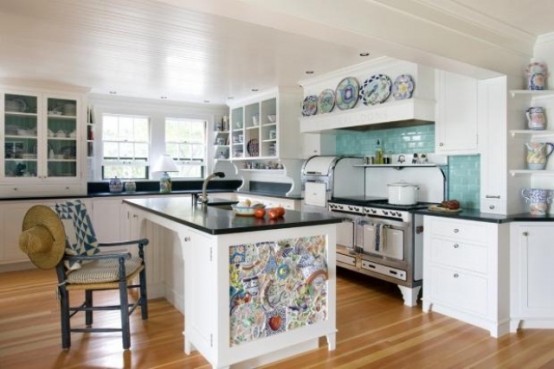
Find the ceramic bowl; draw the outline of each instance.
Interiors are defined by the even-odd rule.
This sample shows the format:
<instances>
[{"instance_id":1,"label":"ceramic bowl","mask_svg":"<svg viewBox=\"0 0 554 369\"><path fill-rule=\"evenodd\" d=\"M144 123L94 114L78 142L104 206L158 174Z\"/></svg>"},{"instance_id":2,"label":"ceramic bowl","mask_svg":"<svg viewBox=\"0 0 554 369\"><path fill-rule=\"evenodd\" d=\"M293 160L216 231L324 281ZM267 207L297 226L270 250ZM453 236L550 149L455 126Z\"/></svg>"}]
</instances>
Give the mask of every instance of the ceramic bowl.
<instances>
[{"instance_id":1,"label":"ceramic bowl","mask_svg":"<svg viewBox=\"0 0 554 369\"><path fill-rule=\"evenodd\" d=\"M258 208L264 208L264 204L255 204L251 206L242 206L234 204L235 205L231 205L233 212L235 215L244 216L253 216L255 212Z\"/></svg>"}]
</instances>

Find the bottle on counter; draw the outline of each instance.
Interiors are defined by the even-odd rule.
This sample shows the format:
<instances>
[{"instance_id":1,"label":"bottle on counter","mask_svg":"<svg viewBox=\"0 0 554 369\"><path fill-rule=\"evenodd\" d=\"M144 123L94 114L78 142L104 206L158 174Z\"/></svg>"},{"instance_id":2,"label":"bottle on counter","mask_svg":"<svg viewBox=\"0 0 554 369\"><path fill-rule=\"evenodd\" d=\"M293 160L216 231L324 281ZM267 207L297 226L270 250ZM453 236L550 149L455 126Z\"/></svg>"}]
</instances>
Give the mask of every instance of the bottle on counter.
<instances>
[{"instance_id":1,"label":"bottle on counter","mask_svg":"<svg viewBox=\"0 0 554 369\"><path fill-rule=\"evenodd\" d=\"M375 164L383 164L383 151L380 140L377 140L377 143L375 157Z\"/></svg>"}]
</instances>

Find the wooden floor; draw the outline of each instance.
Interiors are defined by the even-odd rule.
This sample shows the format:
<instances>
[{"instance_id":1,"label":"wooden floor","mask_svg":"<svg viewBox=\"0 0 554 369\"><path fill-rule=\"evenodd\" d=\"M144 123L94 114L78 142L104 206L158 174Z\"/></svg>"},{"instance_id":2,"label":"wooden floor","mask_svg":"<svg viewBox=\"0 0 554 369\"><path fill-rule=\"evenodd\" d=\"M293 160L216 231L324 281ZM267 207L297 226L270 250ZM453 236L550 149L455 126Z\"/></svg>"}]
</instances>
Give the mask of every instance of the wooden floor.
<instances>
[{"instance_id":1,"label":"wooden floor","mask_svg":"<svg viewBox=\"0 0 554 369\"><path fill-rule=\"evenodd\" d=\"M403 305L397 287L358 275L339 269L337 305L337 350L328 353L324 339L319 349L284 361L265 366L264 368L371 368L388 369L407 368L411 369L478 368L554 368L554 330L528 330L493 340L484 330L459 322L436 313L423 314L420 307L409 308ZM188 356L183 353L183 319L181 314L164 300L151 300L150 305L150 319L142 321L139 313L132 316L132 346L130 351L122 351L120 335L115 333L73 334L71 350L61 351L58 309L55 293L54 271L34 271L0 273L0 369L49 368L141 368L211 368L199 353ZM116 313L99 313L94 323L101 324L119 321Z\"/></svg>"}]
</instances>

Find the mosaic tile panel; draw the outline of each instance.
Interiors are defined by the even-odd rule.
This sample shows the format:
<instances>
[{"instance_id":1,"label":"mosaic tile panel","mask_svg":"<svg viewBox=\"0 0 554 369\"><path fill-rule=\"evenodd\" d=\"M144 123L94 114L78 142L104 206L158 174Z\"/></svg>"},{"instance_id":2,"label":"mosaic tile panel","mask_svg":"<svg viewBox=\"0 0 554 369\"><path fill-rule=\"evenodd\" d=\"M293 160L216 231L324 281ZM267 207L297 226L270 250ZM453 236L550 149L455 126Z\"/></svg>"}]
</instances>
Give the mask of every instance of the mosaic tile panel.
<instances>
[{"instance_id":1,"label":"mosaic tile panel","mask_svg":"<svg viewBox=\"0 0 554 369\"><path fill-rule=\"evenodd\" d=\"M275 241L236 245L229 247L230 299L230 345L233 346L319 322L327 319L327 275L326 252L327 247L325 235L304 237Z\"/></svg>"}]
</instances>

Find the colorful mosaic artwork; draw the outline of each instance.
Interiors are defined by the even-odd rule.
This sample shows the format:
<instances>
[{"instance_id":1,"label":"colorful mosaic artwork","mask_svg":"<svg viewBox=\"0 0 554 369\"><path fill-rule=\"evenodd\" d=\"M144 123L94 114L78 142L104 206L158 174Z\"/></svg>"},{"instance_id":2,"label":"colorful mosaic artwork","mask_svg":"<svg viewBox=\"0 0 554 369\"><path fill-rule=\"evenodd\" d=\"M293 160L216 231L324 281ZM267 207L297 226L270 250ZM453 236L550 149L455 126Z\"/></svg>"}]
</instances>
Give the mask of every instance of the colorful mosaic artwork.
<instances>
[{"instance_id":1,"label":"colorful mosaic artwork","mask_svg":"<svg viewBox=\"0 0 554 369\"><path fill-rule=\"evenodd\" d=\"M231 346L269 336L300 327L327 320L327 287L326 240L324 236L313 236L267 242L237 245L229 247L230 265L230 342Z\"/></svg>"}]
</instances>

